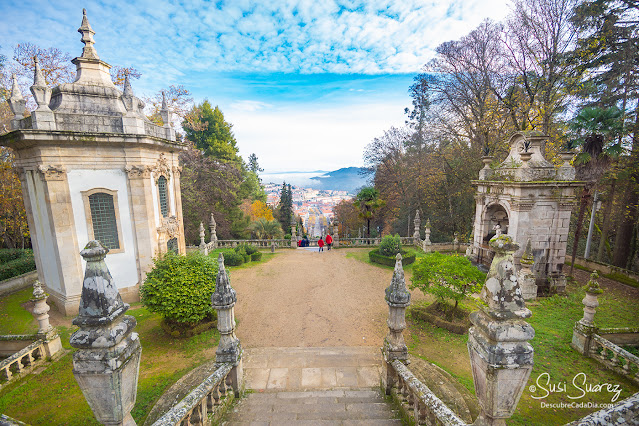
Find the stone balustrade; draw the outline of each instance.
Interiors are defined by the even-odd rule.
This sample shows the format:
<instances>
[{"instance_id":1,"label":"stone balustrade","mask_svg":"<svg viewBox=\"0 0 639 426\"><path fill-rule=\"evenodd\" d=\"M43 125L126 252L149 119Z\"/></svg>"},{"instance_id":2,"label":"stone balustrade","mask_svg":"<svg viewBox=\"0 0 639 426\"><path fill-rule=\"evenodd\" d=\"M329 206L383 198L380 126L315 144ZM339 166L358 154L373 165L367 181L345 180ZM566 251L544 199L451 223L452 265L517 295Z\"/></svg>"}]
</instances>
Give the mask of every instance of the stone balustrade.
<instances>
[{"instance_id":1,"label":"stone balustrade","mask_svg":"<svg viewBox=\"0 0 639 426\"><path fill-rule=\"evenodd\" d=\"M4 379L5 383L1 384L0 387L10 381L16 376L27 373L32 370L35 366L40 364L46 360L46 353L43 340L37 340L0 363L0 379Z\"/></svg>"},{"instance_id":2,"label":"stone balustrade","mask_svg":"<svg viewBox=\"0 0 639 426\"><path fill-rule=\"evenodd\" d=\"M588 415L580 419L565 425L566 426L581 426L585 425L592 426L600 426L634 424L639 416L639 393L636 393L628 398L615 404L613 407L606 408Z\"/></svg>"},{"instance_id":3,"label":"stone balustrade","mask_svg":"<svg viewBox=\"0 0 639 426\"><path fill-rule=\"evenodd\" d=\"M232 389L235 393L240 390L233 388L232 374L230 374L235 367L232 363L221 363L217 369L197 387L192 391L181 401L154 423L153 426L172 426L176 425L185 426L206 425L210 424L210 416L215 413L217 407L224 404L227 399L227 390Z\"/></svg>"},{"instance_id":4,"label":"stone balustrade","mask_svg":"<svg viewBox=\"0 0 639 426\"><path fill-rule=\"evenodd\" d=\"M639 357L636 356L597 334L594 334L590 344L590 356L599 362L607 368L620 374L627 377L635 383L639 385Z\"/></svg>"},{"instance_id":5,"label":"stone balustrade","mask_svg":"<svg viewBox=\"0 0 639 426\"><path fill-rule=\"evenodd\" d=\"M412 412L416 424L445 425L466 425L466 423L462 420L431 391L427 386L417 379L409 369L401 361L396 359L390 363L397 376L397 397L407 411Z\"/></svg>"}]
</instances>

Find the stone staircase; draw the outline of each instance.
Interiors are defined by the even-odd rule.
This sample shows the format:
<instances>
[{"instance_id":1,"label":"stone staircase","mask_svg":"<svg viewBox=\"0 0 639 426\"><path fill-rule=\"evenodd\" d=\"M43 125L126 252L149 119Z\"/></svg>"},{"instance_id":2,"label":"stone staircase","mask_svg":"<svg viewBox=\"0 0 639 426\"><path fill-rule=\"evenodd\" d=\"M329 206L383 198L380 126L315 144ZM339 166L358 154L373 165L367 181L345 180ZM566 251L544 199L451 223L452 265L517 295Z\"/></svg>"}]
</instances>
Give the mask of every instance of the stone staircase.
<instances>
[{"instance_id":1,"label":"stone staircase","mask_svg":"<svg viewBox=\"0 0 639 426\"><path fill-rule=\"evenodd\" d=\"M258 348L244 350L244 364L247 395L235 405L223 424L234 425L330 424L335 425L401 425L400 421L388 402L383 398L380 389L381 353L378 347L327 347L323 348Z\"/></svg>"}]
</instances>

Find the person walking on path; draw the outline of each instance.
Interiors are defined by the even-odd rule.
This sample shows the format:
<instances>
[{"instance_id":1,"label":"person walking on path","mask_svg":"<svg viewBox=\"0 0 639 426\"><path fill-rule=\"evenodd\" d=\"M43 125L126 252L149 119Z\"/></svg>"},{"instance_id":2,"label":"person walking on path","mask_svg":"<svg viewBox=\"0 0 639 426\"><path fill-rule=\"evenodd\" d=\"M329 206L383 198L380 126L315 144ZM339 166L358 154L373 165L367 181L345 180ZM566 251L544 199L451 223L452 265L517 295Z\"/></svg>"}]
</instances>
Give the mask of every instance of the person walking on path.
<instances>
[{"instance_id":1,"label":"person walking on path","mask_svg":"<svg viewBox=\"0 0 639 426\"><path fill-rule=\"evenodd\" d=\"M322 252L323 250L324 244L324 242L321 236L319 240L318 239L318 244L319 248L318 252Z\"/></svg>"},{"instance_id":2,"label":"person walking on path","mask_svg":"<svg viewBox=\"0 0 639 426\"><path fill-rule=\"evenodd\" d=\"M327 250L330 251L332 246L333 240L331 235L329 234L327 234L326 239Z\"/></svg>"}]
</instances>

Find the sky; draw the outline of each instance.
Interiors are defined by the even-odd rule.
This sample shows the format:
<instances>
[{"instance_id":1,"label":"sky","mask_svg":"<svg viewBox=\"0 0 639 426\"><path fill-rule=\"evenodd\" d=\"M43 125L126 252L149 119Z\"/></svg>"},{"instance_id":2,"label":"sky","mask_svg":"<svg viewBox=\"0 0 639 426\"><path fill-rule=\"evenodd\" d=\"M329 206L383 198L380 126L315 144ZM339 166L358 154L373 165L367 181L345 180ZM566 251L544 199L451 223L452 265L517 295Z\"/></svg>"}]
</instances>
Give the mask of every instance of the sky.
<instances>
[{"instance_id":1,"label":"sky","mask_svg":"<svg viewBox=\"0 0 639 426\"><path fill-rule=\"evenodd\" d=\"M81 55L82 45L78 32L84 6L95 35L96 49L101 59L109 64L136 68L143 75L131 84L137 96L151 95L173 84L186 86L197 104L207 98L213 105L218 105L233 128L241 155L246 159L253 152L266 172L324 170L363 165L363 152L367 144L391 127L405 125L404 108L410 106L409 87L422 66L434 57L436 47L443 42L460 38L485 19L502 20L509 11L509 0L374 0L370 1L326 0L199 1L183 0L87 0L80 2L63 0L47 1L0 0L0 52L10 59L15 44L29 42L45 47L56 47L74 57Z\"/></svg>"}]
</instances>

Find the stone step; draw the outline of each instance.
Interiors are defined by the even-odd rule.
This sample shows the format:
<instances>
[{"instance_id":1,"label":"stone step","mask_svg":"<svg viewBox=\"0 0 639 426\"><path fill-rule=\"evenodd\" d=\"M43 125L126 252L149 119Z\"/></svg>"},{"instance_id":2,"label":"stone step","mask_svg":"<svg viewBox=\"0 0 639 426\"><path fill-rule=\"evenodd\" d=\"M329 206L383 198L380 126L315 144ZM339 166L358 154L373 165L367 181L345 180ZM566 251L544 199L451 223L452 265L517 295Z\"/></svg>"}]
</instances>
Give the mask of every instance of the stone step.
<instances>
[{"instance_id":1,"label":"stone step","mask_svg":"<svg viewBox=\"0 0 639 426\"><path fill-rule=\"evenodd\" d=\"M256 425L309 424L320 425L324 424L339 425L401 425L401 422L377 389L334 389L291 392L278 392L250 393L235 406L223 424L230 425Z\"/></svg>"}]
</instances>

